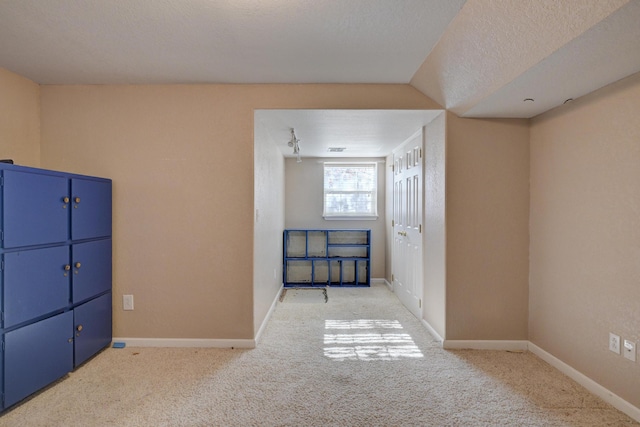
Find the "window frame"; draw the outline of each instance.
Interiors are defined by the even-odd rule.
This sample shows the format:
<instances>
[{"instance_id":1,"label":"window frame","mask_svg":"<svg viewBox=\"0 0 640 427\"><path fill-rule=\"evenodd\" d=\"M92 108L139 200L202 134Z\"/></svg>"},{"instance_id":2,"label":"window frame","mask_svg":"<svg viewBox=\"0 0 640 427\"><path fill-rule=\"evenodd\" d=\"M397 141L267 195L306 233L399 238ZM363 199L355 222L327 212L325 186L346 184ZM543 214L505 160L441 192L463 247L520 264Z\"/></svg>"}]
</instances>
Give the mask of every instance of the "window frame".
<instances>
[{"instance_id":1,"label":"window frame","mask_svg":"<svg viewBox=\"0 0 640 427\"><path fill-rule=\"evenodd\" d=\"M325 220L376 220L378 216L378 163L377 161L342 162L328 161L323 163L323 213L322 215ZM331 190L326 188L326 175L327 167L372 167L374 173L373 188L364 190ZM371 194L372 200L371 206L372 210L368 212L357 212L351 213L337 212L328 212L327 207L327 194Z\"/></svg>"}]
</instances>

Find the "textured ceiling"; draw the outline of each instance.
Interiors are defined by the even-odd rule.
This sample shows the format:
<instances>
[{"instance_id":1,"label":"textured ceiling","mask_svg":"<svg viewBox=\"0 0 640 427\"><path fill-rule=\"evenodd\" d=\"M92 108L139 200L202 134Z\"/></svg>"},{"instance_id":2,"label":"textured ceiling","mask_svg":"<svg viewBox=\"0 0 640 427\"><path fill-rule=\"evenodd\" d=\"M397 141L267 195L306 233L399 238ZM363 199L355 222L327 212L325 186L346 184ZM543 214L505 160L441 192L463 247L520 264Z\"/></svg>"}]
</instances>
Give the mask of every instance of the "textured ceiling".
<instances>
[{"instance_id":1,"label":"textured ceiling","mask_svg":"<svg viewBox=\"0 0 640 427\"><path fill-rule=\"evenodd\" d=\"M408 83L452 112L464 117L532 117L627 76L640 71L640 0L107 0L0 0L0 66L42 84L266 83ZM324 120L320 115L291 115L288 119L284 112L274 118L273 129L293 127L302 131L311 119ZM393 127L395 117L389 114L370 123L371 128ZM371 148L383 145L384 132L370 132ZM347 137L348 123L342 122L344 138L356 143L358 136ZM373 149L371 155L386 154ZM402 132L412 134L416 128Z\"/></svg>"},{"instance_id":2,"label":"textured ceiling","mask_svg":"<svg viewBox=\"0 0 640 427\"><path fill-rule=\"evenodd\" d=\"M476 117L520 117L529 118L562 104L566 99L578 97L640 70L640 0L469 0L451 23L436 46L411 80L412 85L448 109L461 116Z\"/></svg>"},{"instance_id":3,"label":"textured ceiling","mask_svg":"<svg viewBox=\"0 0 640 427\"><path fill-rule=\"evenodd\" d=\"M532 117L560 105L566 101L575 99L596 89L640 71L640 1L634 0L607 17L557 49L521 74L497 88L474 104L461 109L453 108L452 110L466 117ZM527 98L534 98L534 102L522 102Z\"/></svg>"},{"instance_id":4,"label":"textured ceiling","mask_svg":"<svg viewBox=\"0 0 640 427\"><path fill-rule=\"evenodd\" d=\"M408 83L415 72L463 4L464 0L132 0L1 0L0 5L0 66L44 84L221 83Z\"/></svg>"}]
</instances>

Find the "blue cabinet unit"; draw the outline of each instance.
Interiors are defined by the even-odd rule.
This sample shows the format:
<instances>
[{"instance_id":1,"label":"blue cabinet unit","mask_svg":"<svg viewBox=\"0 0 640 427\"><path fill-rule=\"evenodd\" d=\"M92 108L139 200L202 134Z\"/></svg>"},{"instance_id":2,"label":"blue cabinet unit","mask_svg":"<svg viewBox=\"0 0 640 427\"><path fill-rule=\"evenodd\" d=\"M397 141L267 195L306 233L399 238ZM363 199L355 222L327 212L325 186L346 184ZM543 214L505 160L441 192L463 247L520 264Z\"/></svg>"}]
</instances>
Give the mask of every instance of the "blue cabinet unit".
<instances>
[{"instance_id":1,"label":"blue cabinet unit","mask_svg":"<svg viewBox=\"0 0 640 427\"><path fill-rule=\"evenodd\" d=\"M112 337L112 215L111 180L107 179L0 163L0 338L3 342L0 357L0 412L60 378L110 344Z\"/></svg>"},{"instance_id":2,"label":"blue cabinet unit","mask_svg":"<svg viewBox=\"0 0 640 427\"><path fill-rule=\"evenodd\" d=\"M284 231L283 278L285 287L310 287L339 286L366 287L370 286L370 255L371 233L369 229L313 230L291 229Z\"/></svg>"}]
</instances>

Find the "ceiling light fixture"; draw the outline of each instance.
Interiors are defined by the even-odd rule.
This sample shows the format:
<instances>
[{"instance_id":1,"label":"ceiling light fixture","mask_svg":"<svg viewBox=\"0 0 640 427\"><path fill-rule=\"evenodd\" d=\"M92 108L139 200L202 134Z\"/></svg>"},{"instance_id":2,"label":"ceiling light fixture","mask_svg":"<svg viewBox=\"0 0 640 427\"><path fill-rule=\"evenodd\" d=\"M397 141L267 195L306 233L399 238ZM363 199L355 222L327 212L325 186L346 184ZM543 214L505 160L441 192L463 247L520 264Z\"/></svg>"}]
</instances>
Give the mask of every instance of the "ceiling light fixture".
<instances>
[{"instance_id":1,"label":"ceiling light fixture","mask_svg":"<svg viewBox=\"0 0 640 427\"><path fill-rule=\"evenodd\" d=\"M291 138L289 142L288 141L288 146L293 148L293 152L297 157L297 162L299 163L302 161L300 155L300 148L299 144L300 140L296 138L294 129L292 127L290 130L291 134Z\"/></svg>"}]
</instances>

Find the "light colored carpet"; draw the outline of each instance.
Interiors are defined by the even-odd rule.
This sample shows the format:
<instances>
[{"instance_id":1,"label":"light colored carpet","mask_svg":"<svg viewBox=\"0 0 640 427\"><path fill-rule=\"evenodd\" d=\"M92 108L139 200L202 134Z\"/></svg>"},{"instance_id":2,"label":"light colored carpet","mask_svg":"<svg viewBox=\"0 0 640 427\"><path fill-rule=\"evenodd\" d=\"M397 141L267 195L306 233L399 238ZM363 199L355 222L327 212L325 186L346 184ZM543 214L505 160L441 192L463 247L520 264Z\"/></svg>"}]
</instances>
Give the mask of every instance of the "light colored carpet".
<instances>
[{"instance_id":1,"label":"light colored carpet","mask_svg":"<svg viewBox=\"0 0 640 427\"><path fill-rule=\"evenodd\" d=\"M312 302L309 295L284 297L277 307L256 350L149 348L108 349L60 381L0 417L0 426L462 426L617 426L640 425L602 401L532 354L497 351L446 351L438 346L417 319L408 312L384 285L375 285L368 289L328 289L328 303L321 297Z\"/></svg>"}]
</instances>

